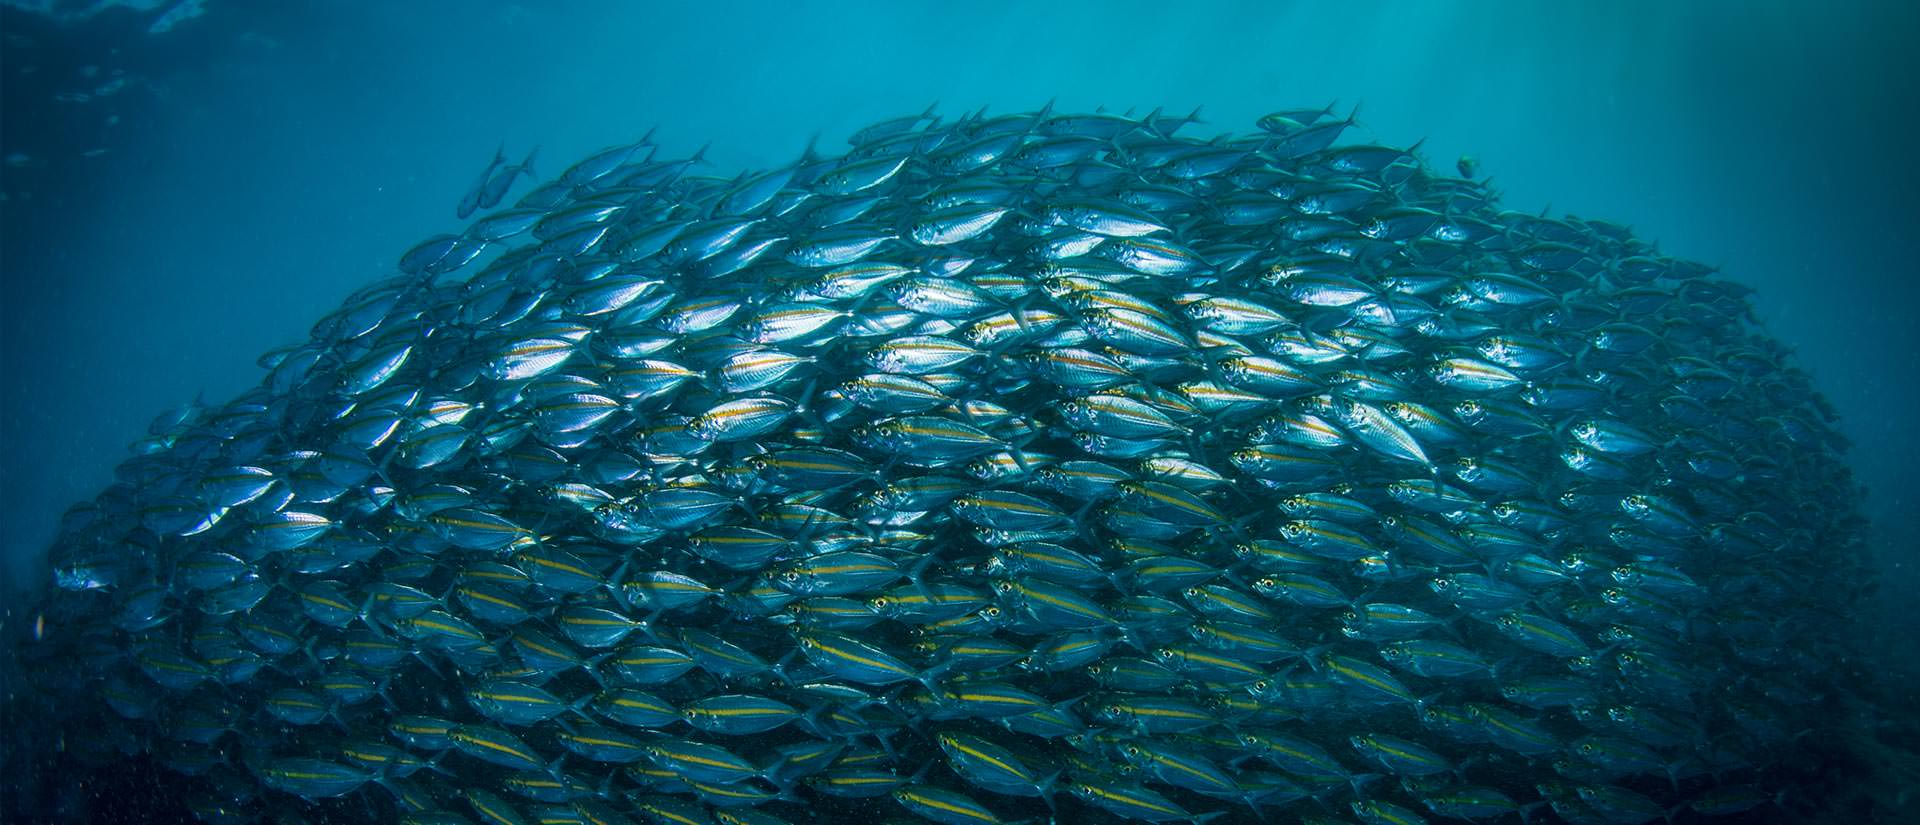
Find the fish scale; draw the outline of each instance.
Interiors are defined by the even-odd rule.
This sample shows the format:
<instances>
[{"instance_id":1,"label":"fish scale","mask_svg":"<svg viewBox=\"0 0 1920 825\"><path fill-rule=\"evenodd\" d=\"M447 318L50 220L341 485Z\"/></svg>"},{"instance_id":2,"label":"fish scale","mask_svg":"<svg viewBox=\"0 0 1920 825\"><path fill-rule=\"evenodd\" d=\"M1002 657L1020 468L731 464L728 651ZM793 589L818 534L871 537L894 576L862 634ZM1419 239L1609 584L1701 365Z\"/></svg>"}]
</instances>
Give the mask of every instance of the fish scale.
<instances>
[{"instance_id":1,"label":"fish scale","mask_svg":"<svg viewBox=\"0 0 1920 825\"><path fill-rule=\"evenodd\" d=\"M489 822L537 809L554 821L845 821L884 804L941 823L1111 816L1153 822L1315 816L1313 797L1378 822L1552 809L1617 819L1793 792L1826 719L1801 698L1836 691L1848 643L1819 598L1866 581L1863 529L1826 402L1747 317L1746 291L1605 221L1503 212L1483 183L1428 169L1411 148L1336 144L1352 123L1327 109L1274 112L1251 138L1182 138L1193 117L1055 113L902 117L860 130L849 153L719 179L643 140L599 152L460 234L426 239L296 346L262 358L268 378L230 402L163 416L106 493L66 518L38 611L60 634L36 649L21 691L62 697L44 723L113 733L87 753L148 753L183 771L182 787L265 820L316 817L338 797L394 818L428 799L401 779L344 767L310 733L339 726L366 760L422 768ZM514 167L498 156L460 207L463 218L499 204L532 157Z\"/></svg>"}]
</instances>

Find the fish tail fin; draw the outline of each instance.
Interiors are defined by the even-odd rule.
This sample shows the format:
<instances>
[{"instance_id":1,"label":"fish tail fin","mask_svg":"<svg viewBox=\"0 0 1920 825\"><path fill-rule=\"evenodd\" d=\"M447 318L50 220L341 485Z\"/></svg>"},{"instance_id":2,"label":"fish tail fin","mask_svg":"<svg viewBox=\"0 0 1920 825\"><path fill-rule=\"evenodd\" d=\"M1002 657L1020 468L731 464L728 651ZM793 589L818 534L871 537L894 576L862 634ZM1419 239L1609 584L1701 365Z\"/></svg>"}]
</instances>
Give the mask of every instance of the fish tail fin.
<instances>
[{"instance_id":1,"label":"fish tail fin","mask_svg":"<svg viewBox=\"0 0 1920 825\"><path fill-rule=\"evenodd\" d=\"M421 651L415 650L412 654L428 672L433 674L437 679L444 679L445 675L440 670L433 662L431 658L427 656Z\"/></svg>"},{"instance_id":2,"label":"fish tail fin","mask_svg":"<svg viewBox=\"0 0 1920 825\"><path fill-rule=\"evenodd\" d=\"M1532 813L1549 804L1547 801L1537 801L1535 802L1519 805L1515 811L1521 819L1523 825L1530 825L1531 817Z\"/></svg>"},{"instance_id":3,"label":"fish tail fin","mask_svg":"<svg viewBox=\"0 0 1920 825\"><path fill-rule=\"evenodd\" d=\"M1251 590L1253 589L1247 581L1235 571L1229 569L1222 572L1220 577L1237 588L1245 590Z\"/></svg>"},{"instance_id":4,"label":"fish tail fin","mask_svg":"<svg viewBox=\"0 0 1920 825\"><path fill-rule=\"evenodd\" d=\"M1383 774L1373 773L1362 773L1348 776L1348 783L1357 797L1365 798L1364 788L1373 781L1383 778Z\"/></svg>"},{"instance_id":5,"label":"fish tail fin","mask_svg":"<svg viewBox=\"0 0 1920 825\"><path fill-rule=\"evenodd\" d=\"M924 780L926 775L936 762L942 762L942 760L928 760L908 779L907 784L921 784ZM888 750L891 757L891 751L890 744L883 736L879 740L883 748Z\"/></svg>"},{"instance_id":6,"label":"fish tail fin","mask_svg":"<svg viewBox=\"0 0 1920 825\"><path fill-rule=\"evenodd\" d=\"M1331 643L1311 647L1301 651L1301 657L1307 664L1310 670L1318 672L1322 669L1321 658L1323 654L1334 648L1336 644Z\"/></svg>"},{"instance_id":7,"label":"fish tail fin","mask_svg":"<svg viewBox=\"0 0 1920 825\"><path fill-rule=\"evenodd\" d=\"M794 164L795 169L804 167L818 160L817 149L821 134L817 131L810 135L800 157Z\"/></svg>"},{"instance_id":8,"label":"fish tail fin","mask_svg":"<svg viewBox=\"0 0 1920 825\"><path fill-rule=\"evenodd\" d=\"M805 400L815 398L815 391L819 382L819 374L809 375L798 397L802 399L794 404L794 414L799 417L810 426L826 429L826 422L819 419L817 413Z\"/></svg>"},{"instance_id":9,"label":"fish tail fin","mask_svg":"<svg viewBox=\"0 0 1920 825\"><path fill-rule=\"evenodd\" d=\"M618 651L610 651L584 660L581 664L581 668L586 675L595 682L597 686L604 690L609 686L604 676L598 672L597 667L605 661L618 653Z\"/></svg>"},{"instance_id":10,"label":"fish tail fin","mask_svg":"<svg viewBox=\"0 0 1920 825\"><path fill-rule=\"evenodd\" d=\"M1065 774L1064 769L1053 773L1038 783L1036 787L1043 801L1048 807L1050 814L1057 815L1057 809L1054 799L1057 784Z\"/></svg>"},{"instance_id":11,"label":"fish tail fin","mask_svg":"<svg viewBox=\"0 0 1920 825\"><path fill-rule=\"evenodd\" d=\"M1239 516L1227 522L1220 528L1235 539L1243 542L1252 541L1255 537L1248 527L1258 520L1269 517L1269 514L1256 511Z\"/></svg>"},{"instance_id":12,"label":"fish tail fin","mask_svg":"<svg viewBox=\"0 0 1920 825\"><path fill-rule=\"evenodd\" d=\"M1492 663L1488 667L1488 675L1496 685L1506 681L1508 674L1512 673L1515 669L1523 666L1525 660L1519 655L1506 657Z\"/></svg>"},{"instance_id":13,"label":"fish tail fin","mask_svg":"<svg viewBox=\"0 0 1920 825\"><path fill-rule=\"evenodd\" d=\"M388 692L391 682L383 681L376 684L374 688L375 695L379 697L384 707L390 712L396 713L400 710L396 702L392 699Z\"/></svg>"},{"instance_id":14,"label":"fish tail fin","mask_svg":"<svg viewBox=\"0 0 1920 825\"><path fill-rule=\"evenodd\" d=\"M875 706L893 706L898 704L906 689L906 685L896 685L884 690L880 696L867 700L855 701L851 707L858 709Z\"/></svg>"},{"instance_id":15,"label":"fish tail fin","mask_svg":"<svg viewBox=\"0 0 1920 825\"><path fill-rule=\"evenodd\" d=\"M534 145L530 150L519 166L520 171L524 173L531 178L537 176L533 164L540 147L539 145Z\"/></svg>"},{"instance_id":16,"label":"fish tail fin","mask_svg":"<svg viewBox=\"0 0 1920 825\"><path fill-rule=\"evenodd\" d=\"M608 577L601 585L613 600L625 610L630 611L634 608L634 600L629 597L623 586L628 571L633 562L631 557L622 559L612 575Z\"/></svg>"},{"instance_id":17,"label":"fish tail fin","mask_svg":"<svg viewBox=\"0 0 1920 825\"><path fill-rule=\"evenodd\" d=\"M584 719L590 723L596 722L595 718L586 712L585 708L598 697L594 694L587 694L569 704L566 710ZM564 728L568 728L569 723L565 717L559 717L558 722Z\"/></svg>"},{"instance_id":18,"label":"fish tail fin","mask_svg":"<svg viewBox=\"0 0 1920 825\"><path fill-rule=\"evenodd\" d=\"M915 678L932 694L938 695L940 689L939 679L952 669L954 663L952 659L935 665L917 674Z\"/></svg>"},{"instance_id":19,"label":"fish tail fin","mask_svg":"<svg viewBox=\"0 0 1920 825\"><path fill-rule=\"evenodd\" d=\"M1374 587L1366 590L1348 599L1348 606L1357 611L1361 610L1363 605L1369 603L1378 596L1382 588L1377 585Z\"/></svg>"},{"instance_id":20,"label":"fish tail fin","mask_svg":"<svg viewBox=\"0 0 1920 825\"><path fill-rule=\"evenodd\" d=\"M790 685L794 683L794 679L788 674L788 669L796 658L800 656L800 650L797 646L790 649L779 659L769 666L769 670L774 677L784 684Z\"/></svg>"},{"instance_id":21,"label":"fish tail fin","mask_svg":"<svg viewBox=\"0 0 1920 825\"><path fill-rule=\"evenodd\" d=\"M301 644L300 652L308 661L316 667L324 669L324 663L314 648L318 642L320 637L316 636L310 636Z\"/></svg>"},{"instance_id":22,"label":"fish tail fin","mask_svg":"<svg viewBox=\"0 0 1920 825\"><path fill-rule=\"evenodd\" d=\"M1243 793L1239 798L1241 802L1249 807L1253 812L1255 819L1261 822L1265 822L1269 821L1266 810L1261 805L1261 799L1256 793Z\"/></svg>"},{"instance_id":23,"label":"fish tail fin","mask_svg":"<svg viewBox=\"0 0 1920 825\"><path fill-rule=\"evenodd\" d=\"M912 566L907 572L908 581L919 595L928 599L931 605L931 594L924 584L923 575L925 571L940 554L934 553L925 553Z\"/></svg>"}]
</instances>

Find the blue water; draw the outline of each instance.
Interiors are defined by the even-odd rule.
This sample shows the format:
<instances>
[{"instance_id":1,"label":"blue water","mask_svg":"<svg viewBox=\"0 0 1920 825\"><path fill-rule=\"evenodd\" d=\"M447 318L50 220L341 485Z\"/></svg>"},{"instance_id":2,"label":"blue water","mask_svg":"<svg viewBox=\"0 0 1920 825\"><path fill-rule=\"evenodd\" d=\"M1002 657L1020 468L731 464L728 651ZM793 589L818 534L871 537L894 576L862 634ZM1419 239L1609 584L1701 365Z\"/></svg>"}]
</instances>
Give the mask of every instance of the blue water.
<instances>
[{"instance_id":1,"label":"blue water","mask_svg":"<svg viewBox=\"0 0 1920 825\"><path fill-rule=\"evenodd\" d=\"M398 253L429 234L457 230L453 206L501 143L514 158L538 144L543 178L594 148L630 141L653 126L668 156L707 145L714 175L785 163L814 138L833 146L861 124L938 104L946 114L1060 107L1187 111L1201 106L1209 128L1243 131L1270 109L1359 104L1366 137L1397 146L1424 139L1423 154L1439 167L1472 154L1512 208L1609 218L1753 287L1765 326L1790 345L1843 415L1892 598L1872 609L1891 637L1920 629L1897 597L1915 590L1920 504L1908 476L1920 462L1920 265L1920 157L1911 140L1920 103L1920 5L1900 2L1479 3L1047 3L727 4L217 1L155 33L156 9L51 18L41 11L5 6L0 124L0 376L1 593L32 580L61 510L99 491L156 411L198 398L219 402L258 382L257 354L306 337L308 326L358 286L393 273Z\"/></svg>"}]
</instances>

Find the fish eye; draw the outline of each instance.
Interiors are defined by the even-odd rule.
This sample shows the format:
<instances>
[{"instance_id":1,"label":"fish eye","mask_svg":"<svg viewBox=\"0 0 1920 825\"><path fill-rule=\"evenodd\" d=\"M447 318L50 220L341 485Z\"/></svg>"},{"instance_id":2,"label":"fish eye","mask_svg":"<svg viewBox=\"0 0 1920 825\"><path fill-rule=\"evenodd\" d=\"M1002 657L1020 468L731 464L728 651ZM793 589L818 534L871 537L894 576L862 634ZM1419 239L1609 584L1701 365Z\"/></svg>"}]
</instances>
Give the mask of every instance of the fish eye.
<instances>
[{"instance_id":1,"label":"fish eye","mask_svg":"<svg viewBox=\"0 0 1920 825\"><path fill-rule=\"evenodd\" d=\"M801 577L799 573L794 571L787 571L780 575L781 580L790 583L798 582Z\"/></svg>"}]
</instances>

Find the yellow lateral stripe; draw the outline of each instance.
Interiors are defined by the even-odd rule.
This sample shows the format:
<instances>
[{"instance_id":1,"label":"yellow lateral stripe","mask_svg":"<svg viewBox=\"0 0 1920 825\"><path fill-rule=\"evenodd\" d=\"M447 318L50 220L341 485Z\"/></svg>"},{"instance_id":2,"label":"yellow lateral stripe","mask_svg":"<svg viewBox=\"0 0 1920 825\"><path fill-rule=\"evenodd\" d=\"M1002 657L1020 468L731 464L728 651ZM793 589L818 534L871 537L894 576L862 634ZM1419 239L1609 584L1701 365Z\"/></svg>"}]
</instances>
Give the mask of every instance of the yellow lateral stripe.
<instances>
[{"instance_id":1,"label":"yellow lateral stripe","mask_svg":"<svg viewBox=\"0 0 1920 825\"><path fill-rule=\"evenodd\" d=\"M1031 782L1031 777L1027 774L990 755L969 747L963 743L956 740L948 740L953 746L968 755L989 763L1012 775L1019 777L1024 781Z\"/></svg>"},{"instance_id":2,"label":"yellow lateral stripe","mask_svg":"<svg viewBox=\"0 0 1920 825\"><path fill-rule=\"evenodd\" d=\"M817 640L812 640L815 646L830 653L835 656L853 661L885 671L897 673L912 673L910 671L875 660L845 652L822 643Z\"/></svg>"}]
</instances>

